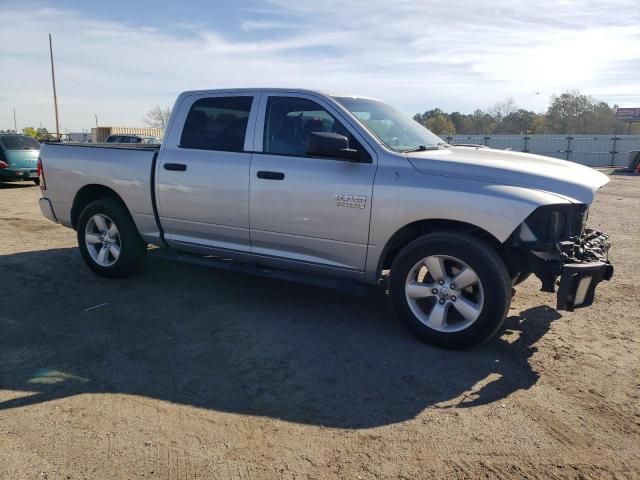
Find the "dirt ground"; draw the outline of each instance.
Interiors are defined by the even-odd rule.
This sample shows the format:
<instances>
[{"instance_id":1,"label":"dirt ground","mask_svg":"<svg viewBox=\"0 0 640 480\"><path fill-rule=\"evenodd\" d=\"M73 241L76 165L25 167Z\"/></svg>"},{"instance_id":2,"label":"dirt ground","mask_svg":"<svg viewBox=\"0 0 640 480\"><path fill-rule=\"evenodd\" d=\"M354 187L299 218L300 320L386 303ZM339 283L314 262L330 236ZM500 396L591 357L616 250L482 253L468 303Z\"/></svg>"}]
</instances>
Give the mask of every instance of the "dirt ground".
<instances>
[{"instance_id":1,"label":"dirt ground","mask_svg":"<svg viewBox=\"0 0 640 480\"><path fill-rule=\"evenodd\" d=\"M469 351L444 351L419 343L393 318L383 295L376 291L361 299L334 292L149 258L141 274L125 280L105 280L91 273L80 258L74 232L41 218L37 205L40 190L27 184L0 184L0 479L150 478L155 479L228 478L363 478L640 478L640 177L612 176L612 182L600 192L591 211L590 226L611 232L615 279L600 286L594 307L560 315L553 311L554 295L540 293L538 281L530 279L519 288L503 330L494 341Z\"/></svg>"}]
</instances>

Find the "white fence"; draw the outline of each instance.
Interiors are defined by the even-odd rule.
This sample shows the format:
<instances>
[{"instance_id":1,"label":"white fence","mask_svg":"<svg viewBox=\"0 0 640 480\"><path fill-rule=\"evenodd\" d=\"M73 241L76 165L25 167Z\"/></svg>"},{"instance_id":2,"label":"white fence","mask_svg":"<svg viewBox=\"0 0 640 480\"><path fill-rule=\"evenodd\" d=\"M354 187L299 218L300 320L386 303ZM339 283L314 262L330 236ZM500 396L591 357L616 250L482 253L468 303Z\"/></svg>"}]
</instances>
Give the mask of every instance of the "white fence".
<instances>
[{"instance_id":1,"label":"white fence","mask_svg":"<svg viewBox=\"0 0 640 480\"><path fill-rule=\"evenodd\" d=\"M627 166L631 152L640 152L640 135L486 135L455 135L443 137L450 143L459 144L480 144L499 149L508 149L565 159L590 166Z\"/></svg>"}]
</instances>

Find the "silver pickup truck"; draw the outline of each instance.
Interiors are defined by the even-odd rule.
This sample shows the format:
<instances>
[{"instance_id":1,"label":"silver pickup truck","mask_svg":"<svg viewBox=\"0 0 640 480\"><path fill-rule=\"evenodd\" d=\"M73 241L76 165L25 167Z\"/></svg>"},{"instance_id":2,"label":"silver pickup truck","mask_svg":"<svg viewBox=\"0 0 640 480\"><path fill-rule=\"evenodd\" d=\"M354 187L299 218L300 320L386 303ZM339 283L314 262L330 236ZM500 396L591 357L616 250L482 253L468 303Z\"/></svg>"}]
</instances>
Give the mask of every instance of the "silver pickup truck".
<instances>
[{"instance_id":1,"label":"silver pickup truck","mask_svg":"<svg viewBox=\"0 0 640 480\"><path fill-rule=\"evenodd\" d=\"M507 314L515 286L533 273L540 279L543 291L554 293L558 285L557 308L563 311L592 304L597 283L611 278L613 269L608 260L608 235L586 228L587 215L595 193L609 178L591 168L553 158L472 146L453 146L383 102L361 97L333 96L313 91L289 89L235 89L185 92L178 97L161 146L133 146L46 144L40 154L41 210L46 218L76 230L80 251L89 268L101 275L118 278L136 272L151 244L161 247L152 250L182 260L221 266L236 265L238 269L323 284L321 280L385 285L395 312L420 338L439 346L462 348L487 340L498 330Z\"/></svg>"}]
</instances>

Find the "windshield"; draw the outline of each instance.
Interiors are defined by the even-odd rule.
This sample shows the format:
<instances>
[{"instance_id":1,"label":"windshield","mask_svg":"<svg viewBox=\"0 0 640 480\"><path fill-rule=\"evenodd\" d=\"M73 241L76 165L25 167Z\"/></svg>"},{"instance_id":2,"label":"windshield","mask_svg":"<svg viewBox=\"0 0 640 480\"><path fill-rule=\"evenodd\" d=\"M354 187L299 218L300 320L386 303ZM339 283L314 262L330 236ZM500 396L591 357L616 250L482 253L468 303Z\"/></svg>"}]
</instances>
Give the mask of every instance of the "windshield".
<instances>
[{"instance_id":1,"label":"windshield","mask_svg":"<svg viewBox=\"0 0 640 480\"><path fill-rule=\"evenodd\" d=\"M20 135L0 135L0 141L4 147L8 150L40 150L41 147L40 143L33 138L28 136Z\"/></svg>"},{"instance_id":2,"label":"windshield","mask_svg":"<svg viewBox=\"0 0 640 480\"><path fill-rule=\"evenodd\" d=\"M443 140L412 119L406 116L389 105L379 101L369 99L346 97L333 97L356 117L365 127L391 149L400 152L404 152L436 148L440 145L447 144Z\"/></svg>"}]
</instances>

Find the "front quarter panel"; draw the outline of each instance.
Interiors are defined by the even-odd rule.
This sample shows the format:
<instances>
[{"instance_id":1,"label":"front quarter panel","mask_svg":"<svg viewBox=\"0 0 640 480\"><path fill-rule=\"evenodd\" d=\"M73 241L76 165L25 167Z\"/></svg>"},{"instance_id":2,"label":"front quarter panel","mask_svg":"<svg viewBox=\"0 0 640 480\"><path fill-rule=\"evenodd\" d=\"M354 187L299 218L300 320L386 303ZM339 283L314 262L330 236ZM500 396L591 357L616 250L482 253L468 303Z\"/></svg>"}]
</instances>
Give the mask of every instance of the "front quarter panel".
<instances>
[{"instance_id":1,"label":"front quarter panel","mask_svg":"<svg viewBox=\"0 0 640 480\"><path fill-rule=\"evenodd\" d=\"M398 155L388 155L379 169L375 180L373 197L369 252L367 260L367 273L375 276L385 245L394 234L407 225L424 220L447 220L467 223L482 228L502 243L507 239L520 223L524 221L537 207L549 204L569 203L567 199L542 191L487 182L420 173L414 169L405 157Z\"/></svg>"}]
</instances>

